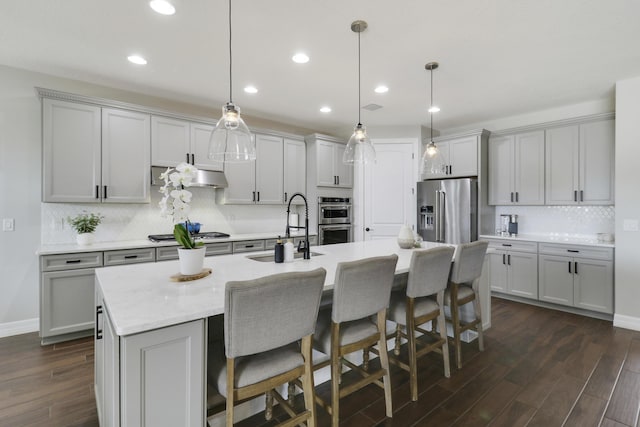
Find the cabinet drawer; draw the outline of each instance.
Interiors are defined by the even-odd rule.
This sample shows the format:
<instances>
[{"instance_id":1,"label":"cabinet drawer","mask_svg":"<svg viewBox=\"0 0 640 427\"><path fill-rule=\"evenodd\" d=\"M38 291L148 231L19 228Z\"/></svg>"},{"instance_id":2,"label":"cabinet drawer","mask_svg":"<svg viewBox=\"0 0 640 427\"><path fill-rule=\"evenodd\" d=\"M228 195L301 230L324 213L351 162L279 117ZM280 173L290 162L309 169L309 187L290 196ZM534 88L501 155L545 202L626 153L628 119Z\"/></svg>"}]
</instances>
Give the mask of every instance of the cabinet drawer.
<instances>
[{"instance_id":1,"label":"cabinet drawer","mask_svg":"<svg viewBox=\"0 0 640 427\"><path fill-rule=\"evenodd\" d=\"M317 245L317 236L309 236L309 242L310 246ZM296 247L297 247L298 243L305 240L305 238L304 236L300 236L298 237L294 237L294 241L293 242Z\"/></svg>"},{"instance_id":2,"label":"cabinet drawer","mask_svg":"<svg viewBox=\"0 0 640 427\"><path fill-rule=\"evenodd\" d=\"M568 256L576 258L584 258L608 260L613 260L613 248L591 246L573 245L541 243L539 247L539 252L542 254L557 255Z\"/></svg>"},{"instance_id":3,"label":"cabinet drawer","mask_svg":"<svg viewBox=\"0 0 640 427\"><path fill-rule=\"evenodd\" d=\"M107 266L140 263L151 262L155 262L155 248L142 248L140 249L133 249L109 251L104 251L104 265Z\"/></svg>"},{"instance_id":4,"label":"cabinet drawer","mask_svg":"<svg viewBox=\"0 0 640 427\"><path fill-rule=\"evenodd\" d=\"M261 251L265 250L265 240L253 240L251 241L247 241L233 242L233 253L248 252L257 251Z\"/></svg>"},{"instance_id":5,"label":"cabinet drawer","mask_svg":"<svg viewBox=\"0 0 640 427\"><path fill-rule=\"evenodd\" d=\"M101 267L103 264L103 256L102 252L88 252L84 253L61 254L57 255L47 255L41 257L41 271L55 271L75 269Z\"/></svg>"},{"instance_id":6,"label":"cabinet drawer","mask_svg":"<svg viewBox=\"0 0 640 427\"><path fill-rule=\"evenodd\" d=\"M494 249L499 249L511 251L528 252L532 253L536 253L538 249L538 243L536 242L519 241L509 240L487 240L489 243L489 248Z\"/></svg>"},{"instance_id":7,"label":"cabinet drawer","mask_svg":"<svg viewBox=\"0 0 640 427\"><path fill-rule=\"evenodd\" d=\"M232 244L233 243L229 242L219 243L211 243L205 245L206 249L205 256L211 256L227 254L232 254Z\"/></svg>"},{"instance_id":8,"label":"cabinet drawer","mask_svg":"<svg viewBox=\"0 0 640 427\"><path fill-rule=\"evenodd\" d=\"M274 249L277 242L277 239L268 239L266 240L265 241L265 250L269 250ZM286 239L282 239L282 240L283 245L286 241Z\"/></svg>"},{"instance_id":9,"label":"cabinet drawer","mask_svg":"<svg viewBox=\"0 0 640 427\"><path fill-rule=\"evenodd\" d=\"M177 246L166 246L162 247L156 247L156 261L161 261L178 259L178 255Z\"/></svg>"}]
</instances>

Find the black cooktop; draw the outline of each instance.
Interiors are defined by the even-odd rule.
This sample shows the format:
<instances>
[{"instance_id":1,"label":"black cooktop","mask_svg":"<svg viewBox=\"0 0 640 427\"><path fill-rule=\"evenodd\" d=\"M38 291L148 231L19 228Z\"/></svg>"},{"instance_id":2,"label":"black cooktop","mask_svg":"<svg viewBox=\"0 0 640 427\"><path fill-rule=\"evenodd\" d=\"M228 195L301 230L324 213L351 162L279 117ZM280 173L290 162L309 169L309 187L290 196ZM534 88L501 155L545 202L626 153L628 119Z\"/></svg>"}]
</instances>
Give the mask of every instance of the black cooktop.
<instances>
[{"instance_id":1,"label":"black cooktop","mask_svg":"<svg viewBox=\"0 0 640 427\"><path fill-rule=\"evenodd\" d=\"M219 232L201 232L199 233L195 233L194 237L198 238L205 239L226 238L231 236L225 233ZM173 234L159 234L157 235L149 235L148 238L149 240L154 242L167 241L175 241L175 238Z\"/></svg>"}]
</instances>

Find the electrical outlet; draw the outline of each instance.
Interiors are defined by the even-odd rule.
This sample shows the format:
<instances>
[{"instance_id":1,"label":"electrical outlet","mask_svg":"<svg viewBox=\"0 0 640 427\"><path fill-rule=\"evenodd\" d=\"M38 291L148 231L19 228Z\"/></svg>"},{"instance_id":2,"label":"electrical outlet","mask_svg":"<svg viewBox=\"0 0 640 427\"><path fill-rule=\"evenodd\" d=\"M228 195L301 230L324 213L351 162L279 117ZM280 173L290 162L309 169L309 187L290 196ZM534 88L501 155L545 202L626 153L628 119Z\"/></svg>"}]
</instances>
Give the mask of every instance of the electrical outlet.
<instances>
[{"instance_id":1,"label":"electrical outlet","mask_svg":"<svg viewBox=\"0 0 640 427\"><path fill-rule=\"evenodd\" d=\"M11 232L15 230L15 222L13 218L4 218L2 222L2 228L4 232Z\"/></svg>"}]
</instances>

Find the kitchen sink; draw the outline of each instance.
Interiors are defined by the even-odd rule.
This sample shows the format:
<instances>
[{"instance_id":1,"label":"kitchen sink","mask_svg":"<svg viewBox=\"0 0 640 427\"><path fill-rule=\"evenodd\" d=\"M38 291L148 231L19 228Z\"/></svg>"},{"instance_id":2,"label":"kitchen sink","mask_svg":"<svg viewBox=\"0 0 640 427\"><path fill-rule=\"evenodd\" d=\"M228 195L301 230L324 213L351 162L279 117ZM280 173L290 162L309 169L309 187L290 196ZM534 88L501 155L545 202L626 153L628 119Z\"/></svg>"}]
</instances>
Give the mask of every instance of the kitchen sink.
<instances>
[{"instance_id":1,"label":"kitchen sink","mask_svg":"<svg viewBox=\"0 0 640 427\"><path fill-rule=\"evenodd\" d=\"M274 262L274 254L264 254L262 255L247 255L247 258L257 261L262 262ZM301 259L303 259L304 252L294 252L294 260ZM321 253L311 252L311 257L325 255Z\"/></svg>"}]
</instances>

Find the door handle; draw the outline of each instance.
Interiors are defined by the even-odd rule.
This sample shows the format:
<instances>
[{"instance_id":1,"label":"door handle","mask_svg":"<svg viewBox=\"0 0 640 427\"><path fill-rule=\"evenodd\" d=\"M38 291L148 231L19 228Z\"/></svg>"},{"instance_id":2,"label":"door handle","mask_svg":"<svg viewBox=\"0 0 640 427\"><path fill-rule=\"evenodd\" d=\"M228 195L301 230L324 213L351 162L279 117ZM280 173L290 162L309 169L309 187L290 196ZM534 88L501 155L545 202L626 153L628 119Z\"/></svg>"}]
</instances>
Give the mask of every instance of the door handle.
<instances>
[{"instance_id":1,"label":"door handle","mask_svg":"<svg viewBox=\"0 0 640 427\"><path fill-rule=\"evenodd\" d=\"M436 191L435 208L435 241L438 242L440 241L440 205L440 191L438 190Z\"/></svg>"},{"instance_id":2,"label":"door handle","mask_svg":"<svg viewBox=\"0 0 640 427\"><path fill-rule=\"evenodd\" d=\"M186 153L186 162L189 163L189 153Z\"/></svg>"},{"instance_id":3,"label":"door handle","mask_svg":"<svg viewBox=\"0 0 640 427\"><path fill-rule=\"evenodd\" d=\"M515 194L515 200L517 204L519 201L519 192L516 191Z\"/></svg>"},{"instance_id":4,"label":"door handle","mask_svg":"<svg viewBox=\"0 0 640 427\"><path fill-rule=\"evenodd\" d=\"M286 203L288 199L287 192L285 192L284 195L284 202Z\"/></svg>"},{"instance_id":5,"label":"door handle","mask_svg":"<svg viewBox=\"0 0 640 427\"><path fill-rule=\"evenodd\" d=\"M191 164L194 165L195 163L195 156L192 152L191 157Z\"/></svg>"},{"instance_id":6,"label":"door handle","mask_svg":"<svg viewBox=\"0 0 640 427\"><path fill-rule=\"evenodd\" d=\"M583 195L584 191L582 190L580 190L580 200L581 202L584 201L584 193Z\"/></svg>"},{"instance_id":7,"label":"door handle","mask_svg":"<svg viewBox=\"0 0 640 427\"><path fill-rule=\"evenodd\" d=\"M506 265L505 257L506 259L506 254L504 254L502 255L503 261L503 265Z\"/></svg>"},{"instance_id":8,"label":"door handle","mask_svg":"<svg viewBox=\"0 0 640 427\"><path fill-rule=\"evenodd\" d=\"M513 204L514 200L514 194L512 191L510 194L510 200Z\"/></svg>"},{"instance_id":9,"label":"door handle","mask_svg":"<svg viewBox=\"0 0 640 427\"><path fill-rule=\"evenodd\" d=\"M578 201L577 190L574 190L574 201L578 202L576 201Z\"/></svg>"},{"instance_id":10,"label":"door handle","mask_svg":"<svg viewBox=\"0 0 640 427\"><path fill-rule=\"evenodd\" d=\"M105 184L104 189L104 194L103 192L104 199L107 199L107 187Z\"/></svg>"},{"instance_id":11,"label":"door handle","mask_svg":"<svg viewBox=\"0 0 640 427\"><path fill-rule=\"evenodd\" d=\"M577 276L578 272L578 262L576 262L578 261L574 262L574 272Z\"/></svg>"},{"instance_id":12,"label":"door handle","mask_svg":"<svg viewBox=\"0 0 640 427\"><path fill-rule=\"evenodd\" d=\"M99 185L96 185L96 191L95 195L96 193L95 198L98 199L99 199Z\"/></svg>"},{"instance_id":13,"label":"door handle","mask_svg":"<svg viewBox=\"0 0 640 427\"><path fill-rule=\"evenodd\" d=\"M440 199L441 197L440 206L440 210L439 214L440 218L440 241L444 243L446 239L445 232L445 210L446 194L444 191L440 191Z\"/></svg>"},{"instance_id":14,"label":"door handle","mask_svg":"<svg viewBox=\"0 0 640 427\"><path fill-rule=\"evenodd\" d=\"M254 203L256 200L256 193L255 191L251 192L253 193L252 200Z\"/></svg>"},{"instance_id":15,"label":"door handle","mask_svg":"<svg viewBox=\"0 0 640 427\"><path fill-rule=\"evenodd\" d=\"M509 255L511 254L507 255L507 264L510 265L511 265L510 259L511 255Z\"/></svg>"},{"instance_id":16,"label":"door handle","mask_svg":"<svg viewBox=\"0 0 640 427\"><path fill-rule=\"evenodd\" d=\"M365 229L366 232L369 232L370 230L369 226L368 228L367 226Z\"/></svg>"},{"instance_id":17,"label":"door handle","mask_svg":"<svg viewBox=\"0 0 640 427\"><path fill-rule=\"evenodd\" d=\"M261 201L260 200L260 193L258 190L257 195L257 202Z\"/></svg>"},{"instance_id":18,"label":"door handle","mask_svg":"<svg viewBox=\"0 0 640 427\"><path fill-rule=\"evenodd\" d=\"M572 274L571 261L569 261L568 264L568 270L569 274Z\"/></svg>"}]
</instances>

